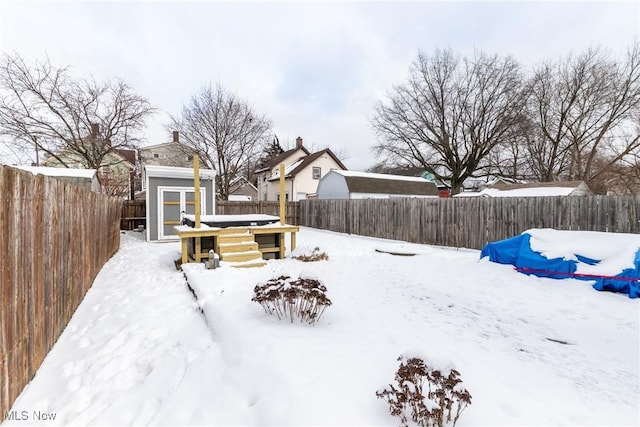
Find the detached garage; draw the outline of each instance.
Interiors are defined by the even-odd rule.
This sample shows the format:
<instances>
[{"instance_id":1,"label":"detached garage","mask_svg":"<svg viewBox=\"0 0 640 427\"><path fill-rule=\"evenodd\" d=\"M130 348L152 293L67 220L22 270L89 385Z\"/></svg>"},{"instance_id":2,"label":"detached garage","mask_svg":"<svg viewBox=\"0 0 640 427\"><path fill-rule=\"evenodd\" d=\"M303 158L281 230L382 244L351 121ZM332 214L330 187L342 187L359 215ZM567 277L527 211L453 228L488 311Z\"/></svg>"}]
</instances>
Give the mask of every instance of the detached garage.
<instances>
[{"instance_id":1,"label":"detached garage","mask_svg":"<svg viewBox=\"0 0 640 427\"><path fill-rule=\"evenodd\" d=\"M317 199L364 199L381 198L379 199L406 197L417 198L438 198L439 194L437 186L432 182L420 177L413 177L342 170L333 170L326 174L320 181L317 188Z\"/></svg>"},{"instance_id":2,"label":"detached garage","mask_svg":"<svg viewBox=\"0 0 640 427\"><path fill-rule=\"evenodd\" d=\"M175 226L180 224L184 214L195 214L194 171L190 168L146 165L145 170L146 208L146 241L165 240L173 240L179 238L174 229ZM200 169L200 183L201 215L213 215L215 207L214 182L215 170Z\"/></svg>"}]
</instances>

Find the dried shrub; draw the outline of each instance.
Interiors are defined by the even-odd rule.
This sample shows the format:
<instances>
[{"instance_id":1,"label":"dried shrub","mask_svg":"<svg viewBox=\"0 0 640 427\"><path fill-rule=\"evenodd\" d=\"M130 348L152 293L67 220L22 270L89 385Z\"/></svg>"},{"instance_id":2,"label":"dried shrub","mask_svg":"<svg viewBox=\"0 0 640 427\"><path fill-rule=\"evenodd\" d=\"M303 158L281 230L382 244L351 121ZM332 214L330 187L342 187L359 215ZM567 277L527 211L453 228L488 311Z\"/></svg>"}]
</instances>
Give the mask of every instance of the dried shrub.
<instances>
[{"instance_id":1,"label":"dried shrub","mask_svg":"<svg viewBox=\"0 0 640 427\"><path fill-rule=\"evenodd\" d=\"M386 400L389 405L391 415L400 417L400 426L407 427L409 416L413 422L422 427L441 427L447 425L455 425L461 413L471 402L471 395L464 387L458 371L451 369L443 372L430 366L424 358L401 355L398 359L401 363L395 376L396 385L391 384L376 391L377 397Z\"/></svg>"},{"instance_id":2,"label":"dried shrub","mask_svg":"<svg viewBox=\"0 0 640 427\"><path fill-rule=\"evenodd\" d=\"M299 260L305 262L312 262L324 260L328 260L328 255L324 252L320 252L320 251L319 247L315 247L311 253L310 255L304 254L293 256L294 259Z\"/></svg>"},{"instance_id":3,"label":"dried shrub","mask_svg":"<svg viewBox=\"0 0 640 427\"><path fill-rule=\"evenodd\" d=\"M327 288L316 279L300 278L294 280L289 276L281 276L266 283L255 286L252 301L258 302L268 314L275 314L279 319L288 318L293 322L296 317L302 322L313 324L318 321L328 306L332 304L330 299L326 295Z\"/></svg>"}]
</instances>

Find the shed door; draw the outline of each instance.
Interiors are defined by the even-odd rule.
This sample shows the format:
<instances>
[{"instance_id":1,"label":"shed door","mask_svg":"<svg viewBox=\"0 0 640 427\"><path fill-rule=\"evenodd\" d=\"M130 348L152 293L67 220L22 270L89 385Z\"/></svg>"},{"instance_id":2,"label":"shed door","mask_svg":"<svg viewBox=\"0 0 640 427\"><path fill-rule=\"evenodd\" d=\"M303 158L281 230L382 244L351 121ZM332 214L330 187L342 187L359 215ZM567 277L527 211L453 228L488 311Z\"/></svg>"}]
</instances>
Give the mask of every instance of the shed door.
<instances>
[{"instance_id":1,"label":"shed door","mask_svg":"<svg viewBox=\"0 0 640 427\"><path fill-rule=\"evenodd\" d=\"M195 193L193 189L159 188L158 209L159 214L158 223L158 239L162 240L179 238L173 227L181 223L181 213L191 214L195 214ZM201 213L206 214L205 208L206 204L205 202L206 194L205 189L201 187Z\"/></svg>"}]
</instances>

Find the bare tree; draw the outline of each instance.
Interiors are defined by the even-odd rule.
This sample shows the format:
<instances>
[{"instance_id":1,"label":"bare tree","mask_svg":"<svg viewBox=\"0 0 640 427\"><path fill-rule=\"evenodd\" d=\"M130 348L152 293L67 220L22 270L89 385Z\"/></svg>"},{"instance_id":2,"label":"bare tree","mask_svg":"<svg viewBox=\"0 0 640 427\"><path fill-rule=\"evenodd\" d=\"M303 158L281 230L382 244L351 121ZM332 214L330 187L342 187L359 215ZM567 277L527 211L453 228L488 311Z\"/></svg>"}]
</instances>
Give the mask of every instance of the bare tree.
<instances>
[{"instance_id":1,"label":"bare tree","mask_svg":"<svg viewBox=\"0 0 640 427\"><path fill-rule=\"evenodd\" d=\"M536 178L542 181L551 181L563 179L583 180L592 186L598 186L597 180L626 158L637 153L640 148L640 136L637 125L640 114L640 46L637 42L629 51L625 60L618 62L600 48L591 48L577 56L571 56L555 63L547 63L537 68L528 85L529 93L528 112L533 124L527 134L527 148L531 168Z\"/></svg>"},{"instance_id":2,"label":"bare tree","mask_svg":"<svg viewBox=\"0 0 640 427\"><path fill-rule=\"evenodd\" d=\"M49 61L28 63L17 54L3 56L0 62L0 135L11 150L31 151L37 163L42 155L55 157L62 165L66 165L61 152L70 152L87 168L98 168L102 165L105 155L120 147L135 147L139 140L139 133L146 121L155 111L146 99L133 93L130 87L123 80L115 79L99 82L93 79L73 78L68 67L56 68ZM101 138L92 138L92 124L99 124Z\"/></svg>"},{"instance_id":3,"label":"bare tree","mask_svg":"<svg viewBox=\"0 0 640 427\"><path fill-rule=\"evenodd\" d=\"M431 57L419 52L418 58L411 66L408 83L393 88L385 102L378 103L372 123L373 127L382 141L374 147L375 153L387 163L422 167L441 180L450 183L453 195L459 192L466 178L487 174L487 156L498 145L507 143L516 136L515 127L523 118L524 97L521 88L522 79L517 62L510 57L502 58L477 52L471 58L455 56L450 50L438 51Z\"/></svg>"},{"instance_id":4,"label":"bare tree","mask_svg":"<svg viewBox=\"0 0 640 427\"><path fill-rule=\"evenodd\" d=\"M271 135L272 122L264 116L257 115L247 103L217 84L215 87L207 86L191 98L190 102L184 106L180 117L171 116L171 127L179 131L182 136L182 143L197 152L209 168L217 169L216 182L216 193L221 200L228 200L229 185L237 175L251 167L255 166L256 158Z\"/></svg>"}]
</instances>

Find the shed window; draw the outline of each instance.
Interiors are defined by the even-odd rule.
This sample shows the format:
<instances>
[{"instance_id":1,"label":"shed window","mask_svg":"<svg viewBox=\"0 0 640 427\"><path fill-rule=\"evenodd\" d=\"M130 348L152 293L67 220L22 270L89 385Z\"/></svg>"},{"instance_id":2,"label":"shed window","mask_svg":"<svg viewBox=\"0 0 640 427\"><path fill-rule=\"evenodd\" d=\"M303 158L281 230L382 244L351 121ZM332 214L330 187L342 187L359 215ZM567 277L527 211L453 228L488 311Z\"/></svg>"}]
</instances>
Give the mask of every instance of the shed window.
<instances>
[{"instance_id":1,"label":"shed window","mask_svg":"<svg viewBox=\"0 0 640 427\"><path fill-rule=\"evenodd\" d=\"M321 168L319 167L313 167L312 170L312 175L313 179L319 180L321 176Z\"/></svg>"}]
</instances>

